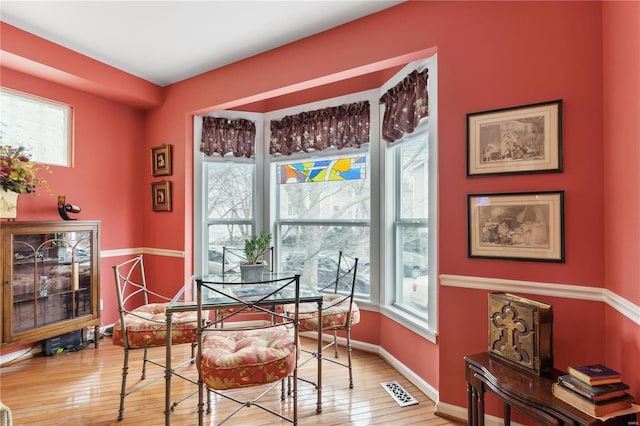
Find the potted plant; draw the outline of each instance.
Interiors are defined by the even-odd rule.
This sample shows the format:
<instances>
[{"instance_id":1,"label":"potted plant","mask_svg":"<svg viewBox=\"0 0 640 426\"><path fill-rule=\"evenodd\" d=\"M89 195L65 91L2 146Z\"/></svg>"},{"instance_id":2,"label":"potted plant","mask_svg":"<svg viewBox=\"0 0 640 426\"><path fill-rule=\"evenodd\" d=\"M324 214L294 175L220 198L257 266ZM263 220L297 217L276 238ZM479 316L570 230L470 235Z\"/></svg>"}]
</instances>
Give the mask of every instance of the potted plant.
<instances>
[{"instance_id":1,"label":"potted plant","mask_svg":"<svg viewBox=\"0 0 640 426\"><path fill-rule=\"evenodd\" d=\"M263 257L264 253L269 250L272 238L271 232L263 232L258 235L254 235L249 238L245 239L245 245L244 249L245 257L245 263L240 265L242 281L246 281L250 282L255 281L261 281L264 270L265 264Z\"/></svg>"}]
</instances>

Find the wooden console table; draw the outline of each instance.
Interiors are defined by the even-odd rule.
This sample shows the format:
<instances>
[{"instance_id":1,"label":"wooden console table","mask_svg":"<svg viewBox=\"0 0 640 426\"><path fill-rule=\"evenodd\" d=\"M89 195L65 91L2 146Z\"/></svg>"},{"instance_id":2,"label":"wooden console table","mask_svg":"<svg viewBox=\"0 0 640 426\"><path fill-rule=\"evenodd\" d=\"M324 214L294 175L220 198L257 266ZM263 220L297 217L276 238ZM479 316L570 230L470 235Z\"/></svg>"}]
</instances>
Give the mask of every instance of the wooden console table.
<instances>
[{"instance_id":1,"label":"wooden console table","mask_svg":"<svg viewBox=\"0 0 640 426\"><path fill-rule=\"evenodd\" d=\"M484 392L489 392L497 396L504 404L504 424L509 426L512 406L544 425L625 425L637 424L637 415L612 418L605 422L589 416L576 408L554 397L551 390L552 384L556 382L559 375L567 374L555 369L548 376L538 376L491 357L487 352L465 356L465 375L467 383L468 426L484 426Z\"/></svg>"}]
</instances>

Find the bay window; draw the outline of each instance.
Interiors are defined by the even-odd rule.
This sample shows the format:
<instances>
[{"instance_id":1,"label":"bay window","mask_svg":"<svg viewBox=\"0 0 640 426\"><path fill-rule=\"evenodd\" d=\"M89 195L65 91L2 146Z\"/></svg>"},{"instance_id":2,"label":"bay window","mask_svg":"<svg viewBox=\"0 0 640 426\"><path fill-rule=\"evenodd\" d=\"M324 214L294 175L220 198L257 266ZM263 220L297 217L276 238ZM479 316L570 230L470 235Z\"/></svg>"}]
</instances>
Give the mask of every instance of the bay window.
<instances>
[{"instance_id":1,"label":"bay window","mask_svg":"<svg viewBox=\"0 0 640 426\"><path fill-rule=\"evenodd\" d=\"M435 57L409 64L381 88L262 114L222 111L216 115L252 118L257 128L255 145L248 144L248 136L242 133L236 145L241 148L232 156L227 154L228 140L209 142L207 149L220 156L195 158L196 181L204 186L195 200L195 242L202 252L196 259L196 272L216 272L221 258L216 252L224 245L241 246L245 237L266 230L273 232L276 270L301 273L304 281L315 285L328 282L335 277L339 250L359 258L356 297L364 308L371 308L432 340L436 337L437 273L436 269L437 131L437 70ZM207 117L195 117L195 146L201 145L199 122ZM209 122L225 123L223 118L209 118Z\"/></svg>"}]
</instances>

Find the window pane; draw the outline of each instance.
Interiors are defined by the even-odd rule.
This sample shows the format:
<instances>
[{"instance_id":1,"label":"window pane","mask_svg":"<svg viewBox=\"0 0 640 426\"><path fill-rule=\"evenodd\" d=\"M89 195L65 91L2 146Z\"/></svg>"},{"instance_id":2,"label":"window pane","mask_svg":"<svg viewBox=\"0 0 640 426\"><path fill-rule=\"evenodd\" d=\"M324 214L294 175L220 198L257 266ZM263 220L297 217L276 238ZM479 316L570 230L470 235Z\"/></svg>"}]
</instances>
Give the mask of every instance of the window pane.
<instances>
[{"instance_id":1,"label":"window pane","mask_svg":"<svg viewBox=\"0 0 640 426\"><path fill-rule=\"evenodd\" d=\"M319 219L323 220L340 219L361 219L368 220L370 215L370 202L367 156L354 157L296 163L277 166L277 177L279 193L279 219Z\"/></svg>"},{"instance_id":2,"label":"window pane","mask_svg":"<svg viewBox=\"0 0 640 426\"><path fill-rule=\"evenodd\" d=\"M398 253L397 265L400 267L401 272L399 280L402 284L396 287L396 303L407 306L411 309L415 309L426 312L428 299L427 297L428 279L428 233L427 228L414 226L398 226L399 240L399 245L403 249L396 252Z\"/></svg>"},{"instance_id":3,"label":"window pane","mask_svg":"<svg viewBox=\"0 0 640 426\"><path fill-rule=\"evenodd\" d=\"M244 247L244 239L253 234L253 226L249 224L217 224L208 226L208 252L207 257L208 265L207 269L209 273L222 273L222 259L223 247ZM227 261L228 264L225 266L225 270L231 269L229 262L233 263L233 259Z\"/></svg>"},{"instance_id":4,"label":"window pane","mask_svg":"<svg viewBox=\"0 0 640 426\"><path fill-rule=\"evenodd\" d=\"M428 291L428 180L428 131L422 131L403 139L395 148L396 152L395 163L396 171L397 205L395 225L396 238L395 261L395 275L396 279L394 303L404 309L417 315L422 316L427 313Z\"/></svg>"},{"instance_id":5,"label":"window pane","mask_svg":"<svg viewBox=\"0 0 640 426\"><path fill-rule=\"evenodd\" d=\"M300 273L306 281L315 284L325 284L336 278L338 257L340 249L351 256L359 258L357 274L356 292L365 295L370 295L369 240L369 226L342 226L334 225L320 226L298 225L281 225L280 230L280 268L285 271Z\"/></svg>"},{"instance_id":6,"label":"window pane","mask_svg":"<svg viewBox=\"0 0 640 426\"><path fill-rule=\"evenodd\" d=\"M249 164L227 162L223 163L205 163L205 168L207 187L207 209L206 213L208 219L225 219L229 220L240 219L251 219L253 215L253 176L255 168L255 164Z\"/></svg>"},{"instance_id":7,"label":"window pane","mask_svg":"<svg viewBox=\"0 0 640 426\"><path fill-rule=\"evenodd\" d=\"M66 166L70 166L70 130L71 110L69 106L47 101L42 99L9 91L3 90L0 93L1 104L0 111L0 136L3 144L17 146L21 145L27 147L32 155L32 160L41 163Z\"/></svg>"},{"instance_id":8,"label":"window pane","mask_svg":"<svg viewBox=\"0 0 640 426\"><path fill-rule=\"evenodd\" d=\"M400 219L419 218L428 218L428 176L427 147L428 133L424 132L404 142L399 146L401 161L400 171L401 175L401 183L400 187L402 192L400 215Z\"/></svg>"}]
</instances>

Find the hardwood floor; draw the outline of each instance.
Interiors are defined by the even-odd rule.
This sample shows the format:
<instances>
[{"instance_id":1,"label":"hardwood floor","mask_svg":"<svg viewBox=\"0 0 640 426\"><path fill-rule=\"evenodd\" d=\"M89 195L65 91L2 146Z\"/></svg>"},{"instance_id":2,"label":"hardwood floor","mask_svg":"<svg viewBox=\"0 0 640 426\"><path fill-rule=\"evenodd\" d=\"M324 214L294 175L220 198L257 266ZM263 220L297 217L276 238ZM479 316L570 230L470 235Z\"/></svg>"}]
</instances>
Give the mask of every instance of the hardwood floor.
<instances>
[{"instance_id":1,"label":"hardwood floor","mask_svg":"<svg viewBox=\"0 0 640 426\"><path fill-rule=\"evenodd\" d=\"M154 426L164 424L164 378L126 398L124 420L117 422L123 355L122 348L112 345L110 337L105 337L97 350L91 346L76 352L64 352L50 357L38 356L0 368L0 400L12 410L13 425L147 425ZM349 389L346 368L327 362L323 362L323 410L320 415L315 412L315 391L311 385L299 382L299 425L461 425L434 414L434 403L378 356L370 353L354 350L354 389ZM225 424L236 425L279 425L277 418L254 407L244 409ZM172 425L197 425L197 394L178 405L171 416ZM390 397L379 383L396 380L419 402L415 405L402 408ZM205 424L214 424L224 418L235 406L233 402L214 397L212 414L205 417ZM133 351L130 356L129 383L139 381L142 351ZM177 398L195 388L191 383L174 378L172 397ZM316 363L310 362L300 369L300 376L314 376ZM175 358L188 356L188 345L173 347ZM164 374L159 368L150 366L147 373L147 380L156 373ZM187 366L184 371L186 376L194 377L195 366ZM156 348L153 355L163 360L164 348ZM314 341L303 338L303 346L311 348L315 345ZM345 350L341 347L341 357L346 358ZM285 411L288 406L286 401L282 406ZM279 397L273 394L272 401ZM291 424L283 421L279 424Z\"/></svg>"}]
</instances>

